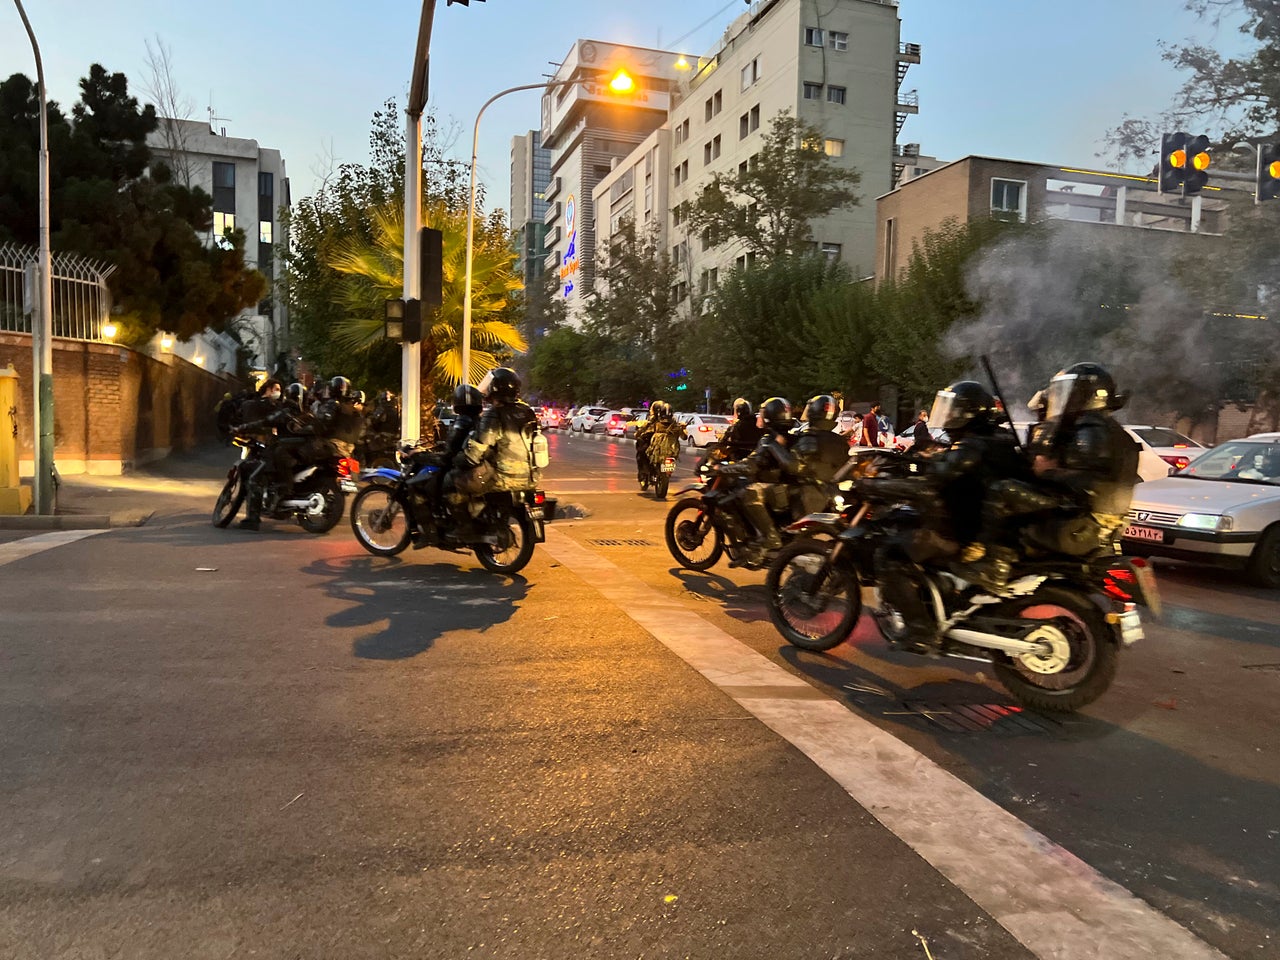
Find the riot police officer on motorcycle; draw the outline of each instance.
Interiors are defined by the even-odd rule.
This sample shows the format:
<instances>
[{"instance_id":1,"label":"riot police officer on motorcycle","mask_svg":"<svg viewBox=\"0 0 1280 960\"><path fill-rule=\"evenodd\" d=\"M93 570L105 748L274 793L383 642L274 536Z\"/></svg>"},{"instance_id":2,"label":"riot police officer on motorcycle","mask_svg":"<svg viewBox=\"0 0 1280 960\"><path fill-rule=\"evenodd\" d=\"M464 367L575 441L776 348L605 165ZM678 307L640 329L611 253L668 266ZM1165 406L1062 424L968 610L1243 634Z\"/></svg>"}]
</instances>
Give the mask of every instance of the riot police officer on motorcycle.
<instances>
[{"instance_id":1,"label":"riot police officer on motorcycle","mask_svg":"<svg viewBox=\"0 0 1280 960\"><path fill-rule=\"evenodd\" d=\"M278 497L283 499L291 496L293 471L299 462L305 462L309 456L318 457L328 452L326 447L317 448L311 418L305 411L306 391L304 385L295 382L289 386L284 399L265 417L236 428L237 432L254 433L261 435L267 447L262 461L249 477L246 501L246 515L237 526L257 531L260 527L263 492L273 479L276 483Z\"/></svg>"},{"instance_id":2,"label":"riot police officer on motorcycle","mask_svg":"<svg viewBox=\"0 0 1280 960\"><path fill-rule=\"evenodd\" d=\"M744 459L754 451L764 433L763 427L758 424L756 414L751 405L745 398L739 398L734 403L734 421L726 431L718 445L728 459L736 461Z\"/></svg>"},{"instance_id":3,"label":"riot police officer on motorcycle","mask_svg":"<svg viewBox=\"0 0 1280 960\"><path fill-rule=\"evenodd\" d=\"M350 380L344 376L335 376L329 382L328 397L314 407L316 434L332 441L343 457L350 457L355 445L360 439L363 429L363 416L355 402Z\"/></svg>"},{"instance_id":4,"label":"riot police officer on motorcycle","mask_svg":"<svg viewBox=\"0 0 1280 960\"><path fill-rule=\"evenodd\" d=\"M515 371L504 367L491 370L477 387L491 405L465 439L455 461L455 484L459 491L469 496L480 496L491 490L526 490L534 487L537 479L530 444L538 430L537 417L531 408L519 398L520 381Z\"/></svg>"},{"instance_id":5,"label":"riot police officer on motorcycle","mask_svg":"<svg viewBox=\"0 0 1280 960\"><path fill-rule=\"evenodd\" d=\"M790 450L793 440L791 432L795 425L790 404L785 398L771 397L761 407L759 423L763 433L755 451L742 464L730 464L720 469L728 475L752 476L756 480L742 492L737 509L756 532L756 536L732 565L748 565L759 563L766 554L782 545L781 538L770 513L770 506L785 507L787 495L785 481L800 474L802 467Z\"/></svg>"},{"instance_id":6,"label":"riot police officer on motorcycle","mask_svg":"<svg viewBox=\"0 0 1280 960\"><path fill-rule=\"evenodd\" d=\"M804 514L820 511L828 507L828 493L823 486L833 482L837 474L850 461L847 441L833 432L840 407L832 395L817 395L807 403L800 427L796 430L790 449L792 455L802 466L800 476L807 482L793 486L792 493L798 502L792 512Z\"/></svg>"}]
</instances>

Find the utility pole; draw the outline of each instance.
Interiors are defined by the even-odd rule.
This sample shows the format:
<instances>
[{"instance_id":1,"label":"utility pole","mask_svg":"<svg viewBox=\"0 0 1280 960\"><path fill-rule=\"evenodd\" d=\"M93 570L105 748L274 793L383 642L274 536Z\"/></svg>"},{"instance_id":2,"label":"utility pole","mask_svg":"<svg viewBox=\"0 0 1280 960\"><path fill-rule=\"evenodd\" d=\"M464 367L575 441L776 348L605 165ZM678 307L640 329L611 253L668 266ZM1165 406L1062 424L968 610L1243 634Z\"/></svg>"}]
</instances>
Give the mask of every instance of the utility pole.
<instances>
[{"instance_id":1,"label":"utility pole","mask_svg":"<svg viewBox=\"0 0 1280 960\"><path fill-rule=\"evenodd\" d=\"M54 440L54 418L52 364L52 297L49 207L49 165L46 88L39 46L21 1L14 1L28 34L35 57L40 105L39 128L39 243L37 279L35 286L35 308L32 312L33 384L33 414L34 506L36 515L53 514Z\"/></svg>"}]
</instances>

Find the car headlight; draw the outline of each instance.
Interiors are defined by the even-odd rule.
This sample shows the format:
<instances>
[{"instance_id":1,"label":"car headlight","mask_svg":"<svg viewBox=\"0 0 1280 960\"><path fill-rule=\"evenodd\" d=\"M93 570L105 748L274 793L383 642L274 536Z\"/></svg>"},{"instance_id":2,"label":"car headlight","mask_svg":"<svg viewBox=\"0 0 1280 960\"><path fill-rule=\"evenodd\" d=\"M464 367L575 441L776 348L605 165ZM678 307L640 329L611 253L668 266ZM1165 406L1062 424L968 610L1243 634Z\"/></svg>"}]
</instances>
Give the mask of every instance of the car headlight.
<instances>
[{"instance_id":1,"label":"car headlight","mask_svg":"<svg viewBox=\"0 0 1280 960\"><path fill-rule=\"evenodd\" d=\"M1217 531L1226 531L1232 529L1232 518L1228 516L1188 513L1179 519L1177 525L1183 527L1200 530Z\"/></svg>"}]
</instances>

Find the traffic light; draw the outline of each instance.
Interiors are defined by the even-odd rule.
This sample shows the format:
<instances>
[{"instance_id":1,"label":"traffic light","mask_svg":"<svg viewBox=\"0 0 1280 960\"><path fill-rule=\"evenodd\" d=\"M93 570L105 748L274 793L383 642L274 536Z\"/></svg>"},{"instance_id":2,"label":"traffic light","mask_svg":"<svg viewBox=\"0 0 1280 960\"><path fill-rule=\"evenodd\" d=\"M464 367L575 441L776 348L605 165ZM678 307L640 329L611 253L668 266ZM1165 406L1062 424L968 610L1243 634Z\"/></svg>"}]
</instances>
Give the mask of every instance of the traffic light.
<instances>
[{"instance_id":1,"label":"traffic light","mask_svg":"<svg viewBox=\"0 0 1280 960\"><path fill-rule=\"evenodd\" d=\"M417 343L423 339L423 303L419 300L412 299L405 301L403 323L403 343Z\"/></svg>"},{"instance_id":2,"label":"traffic light","mask_svg":"<svg viewBox=\"0 0 1280 960\"><path fill-rule=\"evenodd\" d=\"M1184 132L1163 134L1157 178L1157 189L1160 194L1177 192L1183 183L1186 166L1186 152L1185 148L1188 137Z\"/></svg>"},{"instance_id":3,"label":"traffic light","mask_svg":"<svg viewBox=\"0 0 1280 960\"><path fill-rule=\"evenodd\" d=\"M1209 153L1210 139L1204 135L1198 135L1187 139L1185 146L1186 165L1183 180L1183 196L1198 194L1209 180L1208 169L1211 163L1211 157Z\"/></svg>"},{"instance_id":4,"label":"traffic light","mask_svg":"<svg viewBox=\"0 0 1280 960\"><path fill-rule=\"evenodd\" d=\"M424 304L438 308L443 302L443 231L429 228L421 228L420 251L421 300Z\"/></svg>"},{"instance_id":5,"label":"traffic light","mask_svg":"<svg viewBox=\"0 0 1280 960\"><path fill-rule=\"evenodd\" d=\"M1260 203L1265 200L1275 199L1280 196L1280 146L1271 144L1258 144L1258 163L1257 168L1255 202Z\"/></svg>"}]
</instances>

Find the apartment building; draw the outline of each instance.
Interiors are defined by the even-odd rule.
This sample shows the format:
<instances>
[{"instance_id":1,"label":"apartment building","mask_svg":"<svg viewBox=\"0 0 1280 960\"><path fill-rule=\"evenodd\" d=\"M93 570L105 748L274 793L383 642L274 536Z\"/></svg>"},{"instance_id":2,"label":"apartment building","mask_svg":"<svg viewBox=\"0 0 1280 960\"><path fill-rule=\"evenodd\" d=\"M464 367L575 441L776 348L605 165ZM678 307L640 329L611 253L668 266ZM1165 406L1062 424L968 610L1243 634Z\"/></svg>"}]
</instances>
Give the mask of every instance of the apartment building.
<instances>
[{"instance_id":1,"label":"apartment building","mask_svg":"<svg viewBox=\"0 0 1280 960\"><path fill-rule=\"evenodd\" d=\"M1216 235L1226 231L1231 191L1215 187L1194 198L1157 194L1155 179L993 157L968 156L902 181L895 189L877 198L876 277L896 276L907 266L914 246L928 232L937 230L948 220L967 223L983 217L1023 222L1058 221L1098 225L1102 228L1140 228L1156 231ZM1161 238L1153 237L1152 244L1164 244Z\"/></svg>"},{"instance_id":2,"label":"apartment building","mask_svg":"<svg viewBox=\"0 0 1280 960\"><path fill-rule=\"evenodd\" d=\"M275 249L288 243L278 216L281 209L290 206L289 181L280 151L262 147L257 140L226 136L225 128L215 131L204 121L163 119L148 141L155 158L166 161L178 182L203 189L213 197L213 227L205 239L208 244L219 242L227 229L241 228L245 235L245 262L265 275L270 283L266 297L254 308L240 315L249 334L247 347L255 353L251 363L260 369L271 369L288 344L288 317L285 299L276 295ZM179 355L195 350L189 360L200 354L201 345L176 343L172 349Z\"/></svg>"},{"instance_id":3,"label":"apartment building","mask_svg":"<svg viewBox=\"0 0 1280 960\"><path fill-rule=\"evenodd\" d=\"M890 190L905 165L894 143L909 115L918 112L916 92L900 90L909 66L920 61L919 45L901 43L897 4L880 0L759 0L730 24L717 51L701 59L677 89L667 125L670 130L670 207L692 202L713 174L745 170L755 161L772 119L784 109L821 132L823 148L836 164L860 173L859 204L814 220L811 233L817 250L848 264L857 276L870 276L875 269L876 198ZM668 226L670 250L686 277L678 295L694 297L713 288L722 271L751 262L751 256L732 241L714 247L696 235L677 209Z\"/></svg>"},{"instance_id":4,"label":"apartment building","mask_svg":"<svg viewBox=\"0 0 1280 960\"><path fill-rule=\"evenodd\" d=\"M668 249L670 211L669 188L669 171L671 152L670 129L665 125L656 130L614 168L592 191L592 210L596 219L595 233L600 239L600 250L604 248L609 237L616 235L628 219L634 223L638 232L652 236L658 250ZM594 290L601 291L604 276L596 276Z\"/></svg>"},{"instance_id":5,"label":"apartment building","mask_svg":"<svg viewBox=\"0 0 1280 960\"><path fill-rule=\"evenodd\" d=\"M522 276L527 287L536 283L541 276L546 253L544 242L548 226L544 223L547 208L546 189L550 180L551 152L541 145L541 131L532 130L511 139L511 184L510 221L516 248L520 259Z\"/></svg>"},{"instance_id":6,"label":"apartment building","mask_svg":"<svg viewBox=\"0 0 1280 960\"><path fill-rule=\"evenodd\" d=\"M551 153L550 178L544 197L548 201L545 267L559 272L561 290L572 318L579 314L584 295L593 289L595 273L595 188L666 120L671 103L671 90L690 61L676 52L589 40L577 40L556 71L543 95L541 143ZM634 82L633 90L621 95L610 90L609 79L619 70L625 70Z\"/></svg>"}]
</instances>

